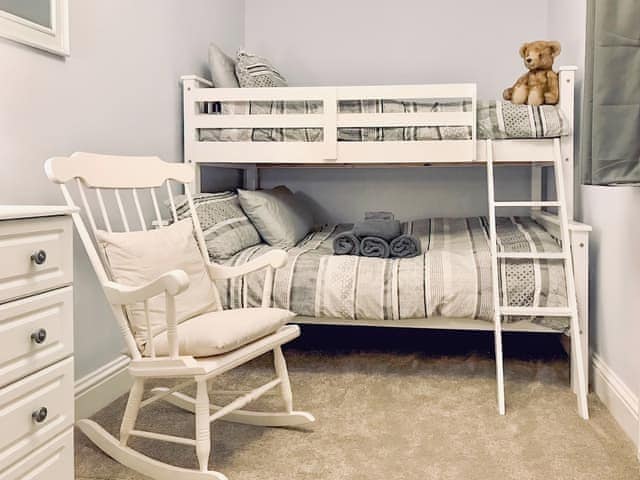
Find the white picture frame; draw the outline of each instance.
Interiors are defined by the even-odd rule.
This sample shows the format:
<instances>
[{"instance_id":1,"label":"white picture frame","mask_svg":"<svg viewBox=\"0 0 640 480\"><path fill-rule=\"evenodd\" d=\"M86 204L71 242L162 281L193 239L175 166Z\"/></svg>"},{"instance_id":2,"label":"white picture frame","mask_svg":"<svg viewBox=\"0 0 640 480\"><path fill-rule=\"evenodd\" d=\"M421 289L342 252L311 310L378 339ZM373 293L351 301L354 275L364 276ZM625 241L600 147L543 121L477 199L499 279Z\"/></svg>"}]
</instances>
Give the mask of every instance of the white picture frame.
<instances>
[{"instance_id":1,"label":"white picture frame","mask_svg":"<svg viewBox=\"0 0 640 480\"><path fill-rule=\"evenodd\" d=\"M68 0L50 0L50 26L42 25L4 10L0 6L0 36L8 39L63 56L70 56L69 37L69 23Z\"/></svg>"}]
</instances>

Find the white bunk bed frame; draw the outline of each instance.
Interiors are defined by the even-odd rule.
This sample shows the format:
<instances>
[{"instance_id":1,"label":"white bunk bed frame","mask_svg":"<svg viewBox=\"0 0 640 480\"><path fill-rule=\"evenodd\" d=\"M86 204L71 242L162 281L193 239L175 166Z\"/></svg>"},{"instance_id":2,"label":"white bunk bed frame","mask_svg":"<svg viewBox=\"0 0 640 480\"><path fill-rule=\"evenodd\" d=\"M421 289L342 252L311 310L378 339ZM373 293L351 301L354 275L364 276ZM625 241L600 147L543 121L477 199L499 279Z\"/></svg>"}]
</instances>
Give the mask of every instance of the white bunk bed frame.
<instances>
[{"instance_id":1,"label":"white bunk bed frame","mask_svg":"<svg viewBox=\"0 0 640 480\"><path fill-rule=\"evenodd\" d=\"M325 167L334 168L429 166L435 165L486 166L487 140L476 139L476 84L459 84L341 87L233 88L214 88L210 81L194 75L182 76L184 117L184 162L194 166L197 175L192 191L201 192L201 170L208 166L244 169L244 188L259 189L260 169L269 168ZM562 176L564 181L579 318L584 372L588 370L588 247L590 227L574 221L574 137L572 133L561 138ZM546 187L544 167L554 165L554 139L536 139L509 139L492 141L494 165L531 164L531 199L542 201ZM360 142L337 142L337 129L343 127L387 127L442 126L470 126L472 134L469 140ZM386 113L337 113L338 100L391 99L423 99L470 98L472 103L472 112ZM323 142L225 142L199 141L198 130L207 128L323 128ZM298 316L295 321L299 324L345 325L487 331L495 329L492 323L462 318L435 317L389 321L373 320L352 320ZM204 113L204 104L212 102L288 101L322 101L322 114L236 114L214 115ZM569 124L574 126L574 91L576 66L559 67L559 105ZM558 239L561 227L558 215L534 208L531 215ZM503 324L502 330L517 332L558 333L552 329L527 321ZM576 362L571 361L571 382L575 392L578 388ZM562 344L571 356L573 352L566 337Z\"/></svg>"}]
</instances>

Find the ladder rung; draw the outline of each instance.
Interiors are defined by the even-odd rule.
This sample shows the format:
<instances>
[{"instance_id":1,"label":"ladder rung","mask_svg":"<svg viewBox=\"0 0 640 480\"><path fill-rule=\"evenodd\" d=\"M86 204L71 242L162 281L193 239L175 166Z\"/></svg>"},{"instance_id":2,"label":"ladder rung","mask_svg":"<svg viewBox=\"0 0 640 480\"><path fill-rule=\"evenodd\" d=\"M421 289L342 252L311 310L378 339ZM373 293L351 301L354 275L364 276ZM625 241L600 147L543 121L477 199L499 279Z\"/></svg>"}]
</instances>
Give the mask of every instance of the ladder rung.
<instances>
[{"instance_id":1,"label":"ladder rung","mask_svg":"<svg viewBox=\"0 0 640 480\"><path fill-rule=\"evenodd\" d=\"M508 201L506 202L495 202L495 207L560 207L562 202L556 201Z\"/></svg>"},{"instance_id":2,"label":"ladder rung","mask_svg":"<svg viewBox=\"0 0 640 480\"><path fill-rule=\"evenodd\" d=\"M497 255L498 258L507 259L563 259L567 258L567 254L563 252L498 252Z\"/></svg>"},{"instance_id":3,"label":"ladder rung","mask_svg":"<svg viewBox=\"0 0 640 480\"><path fill-rule=\"evenodd\" d=\"M502 315L525 316L529 316L568 317L573 315L570 309L566 307L521 307L501 306L498 311Z\"/></svg>"}]
</instances>

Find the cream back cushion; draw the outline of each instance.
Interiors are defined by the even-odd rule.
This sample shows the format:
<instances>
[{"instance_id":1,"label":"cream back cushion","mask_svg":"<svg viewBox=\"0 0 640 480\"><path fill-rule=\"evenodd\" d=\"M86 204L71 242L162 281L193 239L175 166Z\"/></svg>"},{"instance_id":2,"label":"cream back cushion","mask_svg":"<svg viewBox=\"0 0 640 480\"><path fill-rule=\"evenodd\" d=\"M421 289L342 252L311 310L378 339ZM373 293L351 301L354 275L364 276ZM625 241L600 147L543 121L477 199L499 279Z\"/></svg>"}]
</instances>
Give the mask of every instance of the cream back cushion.
<instances>
[{"instance_id":1,"label":"cream back cushion","mask_svg":"<svg viewBox=\"0 0 640 480\"><path fill-rule=\"evenodd\" d=\"M217 290L211 281L193 235L193 225L191 219L186 219L158 230L115 233L98 231L96 235L99 247L103 253L114 281L129 286L141 286L174 269L184 270L190 279L189 288L176 296L176 316L179 323L202 313L221 309ZM142 351L148 339L147 324L143 301L125 307L136 342ZM165 295L161 294L148 300L149 320L153 337L166 329L166 314Z\"/></svg>"}]
</instances>

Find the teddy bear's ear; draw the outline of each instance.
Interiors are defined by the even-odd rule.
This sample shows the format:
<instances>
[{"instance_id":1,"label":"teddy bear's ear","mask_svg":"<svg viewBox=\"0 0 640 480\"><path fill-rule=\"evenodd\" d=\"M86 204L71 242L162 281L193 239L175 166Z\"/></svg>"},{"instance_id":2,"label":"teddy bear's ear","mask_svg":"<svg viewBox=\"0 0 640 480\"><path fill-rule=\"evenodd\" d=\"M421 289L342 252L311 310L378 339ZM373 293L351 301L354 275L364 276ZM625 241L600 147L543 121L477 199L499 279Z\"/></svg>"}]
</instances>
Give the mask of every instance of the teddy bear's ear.
<instances>
[{"instance_id":1,"label":"teddy bear's ear","mask_svg":"<svg viewBox=\"0 0 640 480\"><path fill-rule=\"evenodd\" d=\"M526 51L528 47L528 43L524 43L520 48L519 53L522 58L524 58L526 54Z\"/></svg>"},{"instance_id":2,"label":"teddy bear's ear","mask_svg":"<svg viewBox=\"0 0 640 480\"><path fill-rule=\"evenodd\" d=\"M560 42L556 41L549 41L548 43L547 41L547 46L551 49L551 53L554 58L558 56L560 54L561 50L561 46Z\"/></svg>"}]
</instances>

